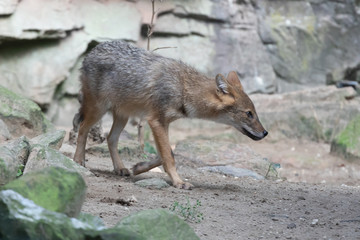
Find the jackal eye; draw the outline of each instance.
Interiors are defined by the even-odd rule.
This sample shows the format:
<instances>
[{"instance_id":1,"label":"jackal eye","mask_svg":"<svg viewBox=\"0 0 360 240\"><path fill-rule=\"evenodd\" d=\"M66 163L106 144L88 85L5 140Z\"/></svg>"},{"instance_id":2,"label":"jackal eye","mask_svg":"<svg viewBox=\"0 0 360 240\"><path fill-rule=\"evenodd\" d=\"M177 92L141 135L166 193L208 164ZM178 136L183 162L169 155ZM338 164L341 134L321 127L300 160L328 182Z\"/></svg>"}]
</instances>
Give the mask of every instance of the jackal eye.
<instances>
[{"instance_id":1,"label":"jackal eye","mask_svg":"<svg viewBox=\"0 0 360 240\"><path fill-rule=\"evenodd\" d=\"M253 117L253 115L251 111L247 111L246 113L248 118L252 119Z\"/></svg>"}]
</instances>

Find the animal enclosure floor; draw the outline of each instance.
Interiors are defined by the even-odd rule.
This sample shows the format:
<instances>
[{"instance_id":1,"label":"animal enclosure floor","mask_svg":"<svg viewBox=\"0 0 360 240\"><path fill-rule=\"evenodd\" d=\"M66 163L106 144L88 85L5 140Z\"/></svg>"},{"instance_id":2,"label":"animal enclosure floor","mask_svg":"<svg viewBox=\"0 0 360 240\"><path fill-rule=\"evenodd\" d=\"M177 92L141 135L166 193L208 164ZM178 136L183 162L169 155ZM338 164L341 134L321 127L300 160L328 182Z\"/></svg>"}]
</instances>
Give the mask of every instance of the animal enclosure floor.
<instances>
[{"instance_id":1,"label":"animal enclosure floor","mask_svg":"<svg viewBox=\"0 0 360 240\"><path fill-rule=\"evenodd\" d=\"M176 154L177 168L182 177L196 186L192 191L181 190L170 187L161 190L142 188L133 183L140 179L156 177L164 179L170 184L169 179L165 173L150 172L126 178L121 177L114 174L111 160L100 156L87 154L87 167L97 176L85 178L88 186L87 196L82 211L101 217L108 226L113 226L123 217L141 210L160 208L170 208L175 201L185 205L188 199L193 206L198 199L202 205L198 208L205 218L199 223L190 222L190 224L201 239L360 239L360 185L357 179L345 179L342 175L337 182L335 175L330 176L333 181L319 179L319 184L313 179L317 171L322 177L323 173L318 171L322 166L324 172L333 166L327 164L307 169L311 174L305 174L301 180L307 182L297 182L295 171L299 171L300 166L294 166L283 161L282 163L294 178L289 177L283 181L261 180L254 180L250 178L234 178L215 173L204 172L191 167L191 163ZM280 156L287 160L292 156L298 156L296 150L282 151L280 155L274 154L287 147L276 144L271 151L269 146L262 148L262 153L270 157ZM125 162L126 166L130 168L135 162ZM336 163L337 159L332 159L341 169L343 163ZM313 149L321 149L321 145L315 146L312 142ZM305 144L295 146L300 148L310 147ZM313 154L319 154L309 150Z\"/></svg>"}]
</instances>

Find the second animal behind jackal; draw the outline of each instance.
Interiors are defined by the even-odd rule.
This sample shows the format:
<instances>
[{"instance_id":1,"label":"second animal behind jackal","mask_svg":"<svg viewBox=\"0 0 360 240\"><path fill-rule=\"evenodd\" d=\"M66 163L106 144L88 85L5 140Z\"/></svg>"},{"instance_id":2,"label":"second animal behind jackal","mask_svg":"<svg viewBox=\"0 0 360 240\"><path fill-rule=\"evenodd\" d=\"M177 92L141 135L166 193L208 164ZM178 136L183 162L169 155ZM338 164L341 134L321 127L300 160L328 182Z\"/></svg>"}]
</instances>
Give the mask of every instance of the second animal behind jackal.
<instances>
[{"instance_id":1,"label":"second animal behind jackal","mask_svg":"<svg viewBox=\"0 0 360 240\"><path fill-rule=\"evenodd\" d=\"M83 99L79 114L81 123L78 136L77 147L74 160L85 167L85 153L86 139L90 128L109 110L113 116L113 124L107 139L109 149L115 172L121 175L130 175L129 170L124 165L119 156L117 149L119 136L131 116L145 117L153 133L159 155L158 159L151 162L143 162L136 164L133 168L133 174L139 174L162 164L171 179L174 186L178 188L190 189L192 185L182 180L176 170L174 157L168 140L168 129L171 122L180 118L199 118L211 120L233 126L244 134L255 140L260 140L266 136L267 132L260 123L252 101L244 91L236 72L230 72L226 78L219 73L215 78L207 77L180 61L164 57L136 47L123 41L114 41L98 44L84 59L81 78Z\"/></svg>"}]
</instances>

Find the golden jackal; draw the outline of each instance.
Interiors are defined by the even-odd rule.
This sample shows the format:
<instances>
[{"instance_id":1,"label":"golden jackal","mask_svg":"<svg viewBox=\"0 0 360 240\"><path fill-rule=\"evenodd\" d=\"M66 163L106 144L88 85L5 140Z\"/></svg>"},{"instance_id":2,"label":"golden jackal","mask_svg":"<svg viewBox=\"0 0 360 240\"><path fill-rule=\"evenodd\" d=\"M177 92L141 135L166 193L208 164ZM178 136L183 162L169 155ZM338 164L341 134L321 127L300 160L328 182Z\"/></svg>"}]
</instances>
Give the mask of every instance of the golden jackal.
<instances>
[{"instance_id":1,"label":"golden jackal","mask_svg":"<svg viewBox=\"0 0 360 240\"><path fill-rule=\"evenodd\" d=\"M123 41L114 41L98 44L84 59L81 78L83 99L79 114L80 127L77 142L77 147L74 158L77 163L85 166L85 150L87 135L91 127L109 110L113 116L113 124L107 139L108 145L114 168L116 174L129 176L130 172L125 167L118 154L117 147L120 134L127 122L129 117L136 116L145 117L153 133L157 149L160 157L150 162L143 162L136 164L133 168L134 175L147 171L155 167L162 165L171 179L174 186L178 188L191 189L192 185L182 180L176 170L174 157L168 140L168 129L171 122L180 118L198 118L207 119L233 126L244 134L255 140L260 140L266 136L267 132L260 123L252 101L244 91L236 72L230 72L226 78L219 73L214 79L204 76L191 67L180 61L164 57L134 46Z\"/></svg>"}]
</instances>

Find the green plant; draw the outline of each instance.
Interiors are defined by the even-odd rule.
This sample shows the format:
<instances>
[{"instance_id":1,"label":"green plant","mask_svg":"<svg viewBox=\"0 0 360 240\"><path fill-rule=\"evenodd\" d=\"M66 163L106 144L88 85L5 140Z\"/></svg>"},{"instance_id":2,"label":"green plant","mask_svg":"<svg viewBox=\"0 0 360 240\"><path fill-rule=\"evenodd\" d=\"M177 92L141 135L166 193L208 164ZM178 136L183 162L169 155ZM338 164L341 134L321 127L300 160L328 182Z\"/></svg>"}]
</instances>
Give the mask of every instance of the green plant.
<instances>
[{"instance_id":1,"label":"green plant","mask_svg":"<svg viewBox=\"0 0 360 240\"><path fill-rule=\"evenodd\" d=\"M151 154L157 154L156 150L149 142L145 142L144 147L144 151Z\"/></svg>"},{"instance_id":2,"label":"green plant","mask_svg":"<svg viewBox=\"0 0 360 240\"><path fill-rule=\"evenodd\" d=\"M21 164L22 165L19 165L16 177L19 177L23 175L23 172L25 165Z\"/></svg>"},{"instance_id":3,"label":"green plant","mask_svg":"<svg viewBox=\"0 0 360 240\"><path fill-rule=\"evenodd\" d=\"M267 172L265 176L266 179L270 178L270 173L271 173L275 174L275 178L278 178L279 176L279 174L277 170L278 169L282 166L278 163L276 163L270 162Z\"/></svg>"},{"instance_id":4,"label":"green plant","mask_svg":"<svg viewBox=\"0 0 360 240\"><path fill-rule=\"evenodd\" d=\"M175 201L169 209L171 211L175 213L179 216L183 218L185 221L199 223L204 219L203 214L204 213L200 212L199 207L201 207L201 202L200 200L196 200L196 204L192 205L191 204L188 198L187 197L187 201L185 205L178 203L180 202Z\"/></svg>"}]
</instances>

